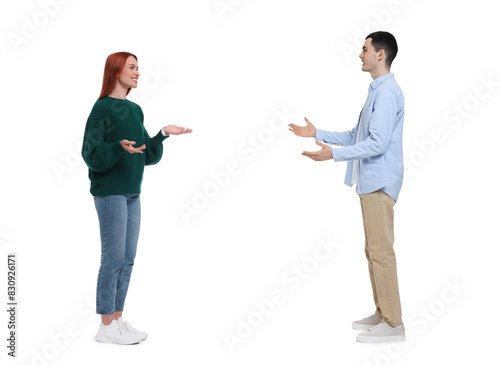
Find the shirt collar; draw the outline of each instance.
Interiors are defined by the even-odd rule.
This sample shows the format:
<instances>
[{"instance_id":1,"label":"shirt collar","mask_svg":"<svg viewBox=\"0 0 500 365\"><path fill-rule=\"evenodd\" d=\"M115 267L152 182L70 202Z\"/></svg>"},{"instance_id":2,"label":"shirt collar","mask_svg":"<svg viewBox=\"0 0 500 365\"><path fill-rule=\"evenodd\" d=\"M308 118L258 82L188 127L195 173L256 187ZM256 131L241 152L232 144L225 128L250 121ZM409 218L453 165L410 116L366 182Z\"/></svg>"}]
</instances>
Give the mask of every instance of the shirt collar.
<instances>
[{"instance_id":1,"label":"shirt collar","mask_svg":"<svg viewBox=\"0 0 500 365\"><path fill-rule=\"evenodd\" d=\"M377 78L370 83L369 90L371 91L375 89L382 83L386 80L389 79L394 79L394 74L392 73L388 73L384 75Z\"/></svg>"}]
</instances>

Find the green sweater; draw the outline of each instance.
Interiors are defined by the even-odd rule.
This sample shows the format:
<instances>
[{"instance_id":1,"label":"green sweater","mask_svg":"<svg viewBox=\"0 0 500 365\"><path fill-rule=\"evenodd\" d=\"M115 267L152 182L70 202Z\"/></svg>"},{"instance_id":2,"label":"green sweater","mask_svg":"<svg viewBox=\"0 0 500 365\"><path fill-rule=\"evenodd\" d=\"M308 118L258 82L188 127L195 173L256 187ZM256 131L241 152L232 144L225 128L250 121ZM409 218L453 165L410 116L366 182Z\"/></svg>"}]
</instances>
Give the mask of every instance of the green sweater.
<instances>
[{"instance_id":1,"label":"green sweater","mask_svg":"<svg viewBox=\"0 0 500 365\"><path fill-rule=\"evenodd\" d=\"M90 192L94 196L134 194L140 194L144 168L145 165L153 165L160 161L163 151L162 143L167 137L162 135L161 131L151 139L143 125L144 116L140 106L126 99L119 99L107 96L96 101L88 118L85 130L82 151L83 158L89 168L89 178L91 182ZM142 153L130 153L124 150L119 142L124 139L137 142L134 147L146 146Z\"/></svg>"}]
</instances>

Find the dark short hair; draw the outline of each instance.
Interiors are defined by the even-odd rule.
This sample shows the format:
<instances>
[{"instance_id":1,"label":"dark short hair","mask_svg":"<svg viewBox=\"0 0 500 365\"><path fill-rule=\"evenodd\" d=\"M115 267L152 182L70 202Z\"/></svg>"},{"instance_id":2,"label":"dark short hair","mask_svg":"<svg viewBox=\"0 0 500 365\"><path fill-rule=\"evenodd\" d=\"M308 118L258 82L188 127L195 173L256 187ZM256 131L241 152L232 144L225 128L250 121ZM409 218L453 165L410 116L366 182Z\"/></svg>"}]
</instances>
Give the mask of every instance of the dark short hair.
<instances>
[{"instance_id":1,"label":"dark short hair","mask_svg":"<svg viewBox=\"0 0 500 365\"><path fill-rule=\"evenodd\" d=\"M371 43L375 50L377 52L384 48L385 51L385 59L386 65L389 69L391 65L398 52L398 48L397 43L395 37L391 33L383 31L379 31L371 33L365 39L371 38L372 39Z\"/></svg>"}]
</instances>

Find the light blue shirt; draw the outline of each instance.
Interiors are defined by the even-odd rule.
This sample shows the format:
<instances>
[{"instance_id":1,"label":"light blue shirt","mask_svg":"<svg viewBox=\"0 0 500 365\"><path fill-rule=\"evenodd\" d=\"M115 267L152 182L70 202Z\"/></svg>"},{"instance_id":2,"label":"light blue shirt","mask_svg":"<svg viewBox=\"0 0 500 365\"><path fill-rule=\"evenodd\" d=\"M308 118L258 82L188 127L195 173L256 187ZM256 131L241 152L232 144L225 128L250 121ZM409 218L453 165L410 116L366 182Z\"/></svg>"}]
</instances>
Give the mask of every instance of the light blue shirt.
<instances>
[{"instance_id":1,"label":"light blue shirt","mask_svg":"<svg viewBox=\"0 0 500 365\"><path fill-rule=\"evenodd\" d=\"M353 185L353 168L357 169L354 174L358 194L370 193L380 189L397 201L402 184L404 171L403 162L402 138L404 114L404 96L392 73L388 73L370 82L367 99L359 117L358 123L353 130L345 132L330 132L317 129L315 139L323 142L344 147L338 148L332 148L332 156L335 162L348 161L345 184L351 186ZM356 144L356 138L359 131L358 141ZM352 163L359 160L357 164Z\"/></svg>"}]
</instances>

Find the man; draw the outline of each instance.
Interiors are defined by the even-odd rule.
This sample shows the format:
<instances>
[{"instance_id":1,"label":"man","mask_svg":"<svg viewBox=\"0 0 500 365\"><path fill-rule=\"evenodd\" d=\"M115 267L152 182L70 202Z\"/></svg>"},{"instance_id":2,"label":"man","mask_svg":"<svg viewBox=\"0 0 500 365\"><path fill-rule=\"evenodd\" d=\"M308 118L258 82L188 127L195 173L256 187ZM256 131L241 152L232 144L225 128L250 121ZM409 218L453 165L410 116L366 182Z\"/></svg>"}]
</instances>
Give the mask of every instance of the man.
<instances>
[{"instance_id":1,"label":"man","mask_svg":"<svg viewBox=\"0 0 500 365\"><path fill-rule=\"evenodd\" d=\"M366 37L360 56L362 63L362 70L370 73L373 79L369 87L368 96L355 128L346 132L329 132L318 129L305 117L306 126L289 125L290 129L295 135L305 137L314 137L321 150L302 154L316 161L333 159L335 162L348 161L345 183L350 186L357 184L356 190L360 198L365 235L365 249L376 310L374 314L364 319L353 322L353 329L366 330L357 336L358 342L389 342L405 340L405 330L402 321L397 275L396 260L394 250L393 206L398 198L403 179L402 133L404 114L404 95L389 69L398 51L397 43L393 35L387 32L374 32ZM339 146L342 148L333 148L323 142Z\"/></svg>"}]
</instances>

